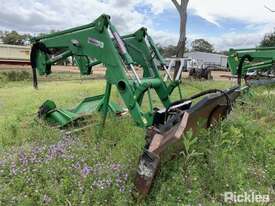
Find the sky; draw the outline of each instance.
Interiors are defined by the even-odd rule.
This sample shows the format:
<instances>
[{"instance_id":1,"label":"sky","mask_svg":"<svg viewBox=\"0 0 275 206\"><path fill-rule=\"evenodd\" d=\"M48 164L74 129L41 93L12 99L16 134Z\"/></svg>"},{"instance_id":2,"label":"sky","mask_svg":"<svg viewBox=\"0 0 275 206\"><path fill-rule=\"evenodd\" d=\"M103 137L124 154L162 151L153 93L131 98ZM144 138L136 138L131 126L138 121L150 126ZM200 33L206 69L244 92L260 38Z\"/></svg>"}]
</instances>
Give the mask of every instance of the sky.
<instances>
[{"instance_id":1,"label":"sky","mask_svg":"<svg viewBox=\"0 0 275 206\"><path fill-rule=\"evenodd\" d=\"M148 28L149 34L153 37L155 42L165 46L176 44L179 36L179 16L171 0L66 0L0 0L0 30L15 30L24 33L29 33L36 34L53 30L60 30L86 24L91 22L103 13L110 15L112 21L116 26L121 34L126 34L134 31L143 26ZM187 31L187 37L189 44L195 39L204 38L214 45L217 51L227 50L230 48L240 48L253 47L257 46L266 33L274 32L275 14L263 7L266 5L270 8L275 10L275 0L189 0L188 10Z\"/></svg>"}]
</instances>

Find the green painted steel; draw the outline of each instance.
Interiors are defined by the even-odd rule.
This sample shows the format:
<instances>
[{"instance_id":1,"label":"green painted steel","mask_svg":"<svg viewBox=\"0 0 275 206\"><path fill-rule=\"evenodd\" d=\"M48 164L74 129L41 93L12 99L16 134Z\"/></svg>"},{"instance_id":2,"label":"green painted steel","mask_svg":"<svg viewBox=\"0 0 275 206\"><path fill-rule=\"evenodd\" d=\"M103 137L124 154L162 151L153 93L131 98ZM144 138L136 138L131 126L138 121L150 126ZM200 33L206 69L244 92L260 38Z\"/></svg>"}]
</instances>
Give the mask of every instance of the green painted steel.
<instances>
[{"instance_id":1,"label":"green painted steel","mask_svg":"<svg viewBox=\"0 0 275 206\"><path fill-rule=\"evenodd\" d=\"M40 108L40 114L50 125L59 126L60 128L64 128L70 126L77 125L80 121L81 120L88 118L93 112L98 111L102 111L103 99L105 95L101 95L95 96L85 98L79 105L74 108L70 110L66 109L61 109L57 108L54 102L50 100L45 101ZM124 109L115 103L111 101L108 104L108 111L112 112L114 114L119 114L124 112ZM46 112L41 111L46 108Z\"/></svg>"},{"instance_id":2,"label":"green painted steel","mask_svg":"<svg viewBox=\"0 0 275 206\"><path fill-rule=\"evenodd\" d=\"M268 47L266 48L261 48L239 49L231 49L229 50L228 63L230 69L233 75L239 75L238 72L243 77L245 76L247 72L252 71L268 71L272 70L273 65L275 61L275 47ZM242 63L243 60L243 65Z\"/></svg>"},{"instance_id":3,"label":"green painted steel","mask_svg":"<svg viewBox=\"0 0 275 206\"><path fill-rule=\"evenodd\" d=\"M46 112L47 118L45 118L48 122L52 121L62 126L66 125L85 114L90 114L94 111L102 111L104 123L107 116L108 111L115 110L114 112L123 110L117 105L110 102L111 90L114 85L119 92L124 103L136 124L141 127L148 127L152 125L153 119L153 110L154 106L151 99L150 90L154 90L165 108L169 107L171 103L170 96L176 87L179 87L180 81L171 81L165 82L161 76L155 62L158 61L161 66L165 64L163 59L152 39L147 33L146 29L142 28L132 34L124 36L120 36L114 25L111 24L109 15L102 15L93 22L93 23L44 36L32 39L33 49L31 58L32 64L38 71L40 75L51 74L51 67L57 60L64 59L70 56L74 57L80 70L81 74L86 75L90 74L93 66L101 63L107 68L105 76L106 80L106 87L104 95L99 99L90 97L86 99L74 110L63 110L55 108ZM142 111L141 106L146 93L148 94L149 100L149 112ZM62 49L64 53L54 56L49 51L55 49ZM142 69L143 76L139 77L135 68L137 66Z\"/></svg>"}]
</instances>

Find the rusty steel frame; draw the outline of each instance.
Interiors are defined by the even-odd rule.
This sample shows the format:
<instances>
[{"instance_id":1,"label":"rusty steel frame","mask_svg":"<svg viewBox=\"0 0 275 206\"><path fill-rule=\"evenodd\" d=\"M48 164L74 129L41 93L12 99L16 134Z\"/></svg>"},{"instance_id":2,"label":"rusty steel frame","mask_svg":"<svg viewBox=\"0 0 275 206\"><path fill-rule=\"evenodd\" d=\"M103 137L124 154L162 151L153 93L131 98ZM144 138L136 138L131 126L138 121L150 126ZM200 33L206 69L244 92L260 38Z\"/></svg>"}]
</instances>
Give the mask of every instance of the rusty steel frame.
<instances>
[{"instance_id":1,"label":"rusty steel frame","mask_svg":"<svg viewBox=\"0 0 275 206\"><path fill-rule=\"evenodd\" d=\"M140 158L138 168L137 174L135 179L135 183L137 191L144 196L145 196L149 193L152 186L154 180L159 170L161 159L167 159L167 155L165 152L168 148L173 145L180 149L180 141L188 131L192 131L192 134L196 134L199 128L208 128L214 126L219 120L224 119L231 110L231 103L240 95L242 90L246 88L240 89L238 86L220 93L212 94L207 96L201 100L193 106L188 109L181 111L179 120L172 128L162 131L156 126L148 127L146 138L148 142L147 146L145 148L143 153ZM228 99L230 99L230 105L228 105ZM186 102L187 105L192 103L190 102ZM199 125L198 126L198 122L203 123Z\"/></svg>"}]
</instances>

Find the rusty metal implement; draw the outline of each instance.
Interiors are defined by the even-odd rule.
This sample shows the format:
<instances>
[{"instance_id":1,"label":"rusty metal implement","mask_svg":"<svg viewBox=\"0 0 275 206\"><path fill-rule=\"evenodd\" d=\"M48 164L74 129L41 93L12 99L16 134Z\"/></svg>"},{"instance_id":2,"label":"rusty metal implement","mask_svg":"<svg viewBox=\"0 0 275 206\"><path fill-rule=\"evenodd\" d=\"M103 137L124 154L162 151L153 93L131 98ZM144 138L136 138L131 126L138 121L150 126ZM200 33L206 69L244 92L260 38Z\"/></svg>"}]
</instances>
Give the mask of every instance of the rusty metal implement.
<instances>
[{"instance_id":1,"label":"rusty metal implement","mask_svg":"<svg viewBox=\"0 0 275 206\"><path fill-rule=\"evenodd\" d=\"M191 100L203 95L207 92L195 96L189 100L185 101L180 104L176 104L167 111L158 111L159 113L155 119L153 126L147 129L146 139L148 144L146 145L143 153L140 158L135 182L136 188L139 193L145 196L148 194L159 169L161 160L165 156L170 155L164 152L172 145L179 146L179 142L190 129L194 135L200 127L207 128L214 126L219 120L224 119L231 110L231 105L245 88L240 89L239 86L228 90L223 91L213 90L208 92L213 93L206 96L193 106ZM198 127L198 122L203 123Z\"/></svg>"}]
</instances>

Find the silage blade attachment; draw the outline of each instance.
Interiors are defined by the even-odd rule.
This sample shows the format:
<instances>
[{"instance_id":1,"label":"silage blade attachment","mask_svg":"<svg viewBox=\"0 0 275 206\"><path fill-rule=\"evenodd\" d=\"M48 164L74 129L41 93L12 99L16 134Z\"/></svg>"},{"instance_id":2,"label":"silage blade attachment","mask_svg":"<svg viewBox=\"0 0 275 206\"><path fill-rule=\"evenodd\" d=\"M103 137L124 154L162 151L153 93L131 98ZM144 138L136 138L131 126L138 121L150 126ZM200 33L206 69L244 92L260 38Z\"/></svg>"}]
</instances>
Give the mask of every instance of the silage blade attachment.
<instances>
[{"instance_id":1,"label":"silage blade attachment","mask_svg":"<svg viewBox=\"0 0 275 206\"><path fill-rule=\"evenodd\" d=\"M190 130L194 134L199 130L198 125L204 128L208 128L216 124L220 120L226 117L226 116L231 110L231 104L240 94L243 89L236 87L231 89L210 94L205 97L193 106L191 106L191 101L186 101L173 106L170 111L160 111L155 120L154 125L148 129L146 139L148 144L146 145L143 153L140 158L135 183L137 190L141 195L146 196L149 192L155 177L159 169L161 160L169 159L169 155L165 152L169 147L173 145L178 149L180 139ZM163 119L162 116L170 116L169 119ZM194 97L196 98L202 95L196 95ZM202 124L198 124L199 121Z\"/></svg>"}]
</instances>

